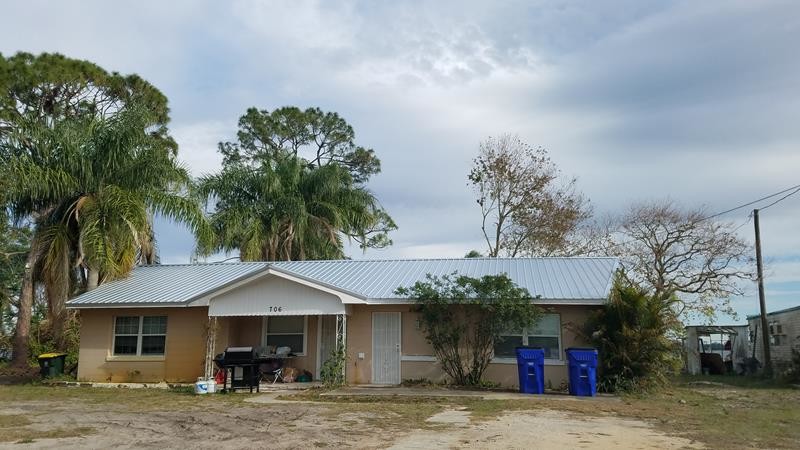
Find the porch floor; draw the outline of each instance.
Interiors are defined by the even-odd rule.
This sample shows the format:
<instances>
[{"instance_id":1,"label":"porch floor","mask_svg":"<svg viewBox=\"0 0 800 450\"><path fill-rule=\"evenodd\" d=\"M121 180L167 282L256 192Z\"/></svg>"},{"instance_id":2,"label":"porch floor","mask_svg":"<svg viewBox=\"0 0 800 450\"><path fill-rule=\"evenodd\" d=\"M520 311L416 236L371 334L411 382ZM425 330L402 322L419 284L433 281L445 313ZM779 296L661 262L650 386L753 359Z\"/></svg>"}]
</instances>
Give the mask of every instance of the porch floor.
<instances>
[{"instance_id":1,"label":"porch floor","mask_svg":"<svg viewBox=\"0 0 800 450\"><path fill-rule=\"evenodd\" d=\"M264 382L260 383L259 388L261 392L296 390L303 390L322 387L323 383L320 381L313 381L311 382L301 382L283 383L279 382L272 384L273 383Z\"/></svg>"}]
</instances>

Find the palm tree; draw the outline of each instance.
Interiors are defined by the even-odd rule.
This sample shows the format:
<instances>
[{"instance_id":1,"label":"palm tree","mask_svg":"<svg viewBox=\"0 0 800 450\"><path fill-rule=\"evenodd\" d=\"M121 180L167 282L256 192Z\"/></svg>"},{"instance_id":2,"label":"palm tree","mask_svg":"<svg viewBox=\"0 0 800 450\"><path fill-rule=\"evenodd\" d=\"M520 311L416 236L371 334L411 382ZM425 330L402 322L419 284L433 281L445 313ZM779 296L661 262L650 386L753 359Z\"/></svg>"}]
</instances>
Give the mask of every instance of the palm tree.
<instances>
[{"instance_id":1,"label":"palm tree","mask_svg":"<svg viewBox=\"0 0 800 450\"><path fill-rule=\"evenodd\" d=\"M214 202L215 210L210 219L216 234L216 241L210 246L199 246L204 253L239 250L241 259L246 261L261 260L295 260L343 258L343 238L352 237L363 243L367 238L367 234L380 220L385 222L387 218L374 196L366 189L355 184L351 176L344 168L333 164L315 168L303 159L292 155L286 155L264 162L260 165L228 164L220 173L200 178L198 193L206 202Z\"/></svg>"},{"instance_id":2,"label":"palm tree","mask_svg":"<svg viewBox=\"0 0 800 450\"><path fill-rule=\"evenodd\" d=\"M211 232L200 205L187 196L192 181L186 169L179 164L171 147L161 136L149 133L148 124L152 122L147 110L134 106L130 106L111 117L69 120L37 131L39 145L36 152L22 152L8 161L6 171L11 186L6 195L17 215L36 214L36 226L32 251L34 255L34 277L44 283L55 337L60 338L65 302L77 288L92 289L102 282L125 276L137 263L151 258L153 213L188 224L202 242L210 240Z\"/></svg>"}]
</instances>

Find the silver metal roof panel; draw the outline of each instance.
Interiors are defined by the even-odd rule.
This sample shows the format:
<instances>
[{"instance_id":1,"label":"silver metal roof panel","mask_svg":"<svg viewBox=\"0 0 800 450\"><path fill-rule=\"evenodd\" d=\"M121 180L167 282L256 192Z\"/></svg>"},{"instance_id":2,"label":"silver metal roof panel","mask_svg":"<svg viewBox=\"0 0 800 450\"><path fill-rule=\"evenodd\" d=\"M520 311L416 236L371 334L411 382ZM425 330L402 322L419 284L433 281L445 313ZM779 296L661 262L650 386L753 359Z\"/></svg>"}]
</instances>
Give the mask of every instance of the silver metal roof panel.
<instances>
[{"instance_id":1,"label":"silver metal roof panel","mask_svg":"<svg viewBox=\"0 0 800 450\"><path fill-rule=\"evenodd\" d=\"M409 287L418 281L423 281L427 274L439 276L455 273L473 277L506 273L518 286L526 288L531 294L545 300L578 301L582 300L599 301L606 300L617 265L617 258L463 258L459 259L348 260L198 264L141 266L134 269L129 277L104 284L68 302L68 307L136 306L151 306L184 304L273 267L280 271L351 293L376 303L397 299L395 291L398 287Z\"/></svg>"},{"instance_id":2,"label":"silver metal roof panel","mask_svg":"<svg viewBox=\"0 0 800 450\"><path fill-rule=\"evenodd\" d=\"M276 262L272 264L282 270L357 293L368 299L377 301L398 298L394 291L399 287L410 287L417 281L424 281L426 274L441 276L454 273L474 277L506 273L518 286L526 288L532 295L539 296L544 300L599 300L607 297L617 262L617 258L464 258L460 259L352 260Z\"/></svg>"},{"instance_id":3,"label":"silver metal roof panel","mask_svg":"<svg viewBox=\"0 0 800 450\"><path fill-rule=\"evenodd\" d=\"M68 302L68 307L87 306L116 305L129 304L133 306L152 306L164 304L178 304L185 303L264 270L268 267L268 263L238 263L234 264L219 263L211 264L161 265L137 266L128 277L103 284L93 290L83 294Z\"/></svg>"}]
</instances>

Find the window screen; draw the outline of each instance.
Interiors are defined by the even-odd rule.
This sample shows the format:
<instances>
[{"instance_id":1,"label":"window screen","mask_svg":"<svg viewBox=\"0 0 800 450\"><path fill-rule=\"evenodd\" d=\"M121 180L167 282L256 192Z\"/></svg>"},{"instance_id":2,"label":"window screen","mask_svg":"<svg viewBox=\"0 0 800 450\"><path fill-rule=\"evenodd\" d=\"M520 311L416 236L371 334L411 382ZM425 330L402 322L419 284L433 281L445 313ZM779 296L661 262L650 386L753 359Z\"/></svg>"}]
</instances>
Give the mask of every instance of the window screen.
<instances>
[{"instance_id":1,"label":"window screen","mask_svg":"<svg viewBox=\"0 0 800 450\"><path fill-rule=\"evenodd\" d=\"M304 343L306 330L305 327L306 322L304 316L272 316L266 318L266 322L265 345L276 348L281 347L289 347L292 353L305 353Z\"/></svg>"},{"instance_id":2,"label":"window screen","mask_svg":"<svg viewBox=\"0 0 800 450\"><path fill-rule=\"evenodd\" d=\"M115 318L114 327L113 355L143 355L148 356L165 354L167 316L120 316Z\"/></svg>"},{"instance_id":3,"label":"window screen","mask_svg":"<svg viewBox=\"0 0 800 450\"><path fill-rule=\"evenodd\" d=\"M561 323L559 314L544 314L536 324L531 328L518 333L510 332L501 336L495 343L494 348L494 356L500 358L515 358L515 347L521 346L540 347L544 348L545 358L550 359L561 359Z\"/></svg>"}]
</instances>

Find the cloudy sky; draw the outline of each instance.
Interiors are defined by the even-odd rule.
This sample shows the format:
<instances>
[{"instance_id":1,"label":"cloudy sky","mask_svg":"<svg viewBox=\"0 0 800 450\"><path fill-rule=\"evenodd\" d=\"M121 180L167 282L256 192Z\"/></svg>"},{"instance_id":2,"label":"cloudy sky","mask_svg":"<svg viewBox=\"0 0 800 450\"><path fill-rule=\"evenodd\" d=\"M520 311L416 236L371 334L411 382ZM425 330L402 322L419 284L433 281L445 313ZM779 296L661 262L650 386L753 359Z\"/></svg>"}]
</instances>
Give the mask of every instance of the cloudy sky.
<instances>
[{"instance_id":1,"label":"cloudy sky","mask_svg":"<svg viewBox=\"0 0 800 450\"><path fill-rule=\"evenodd\" d=\"M355 127L358 144L376 149L384 169L369 185L399 225L392 249L351 254L357 258L418 257L457 257L474 248L483 250L477 209L465 177L481 139L501 133L516 133L529 143L546 147L565 174L577 176L580 189L590 197L598 213L614 213L634 201L669 197L688 206L706 205L710 211L720 211L800 183L800 57L800 4L793 1L619 1L419 2L225 1L45 2L29 0L4 3L0 17L0 53L53 51L95 62L109 70L142 75L169 96L173 130L182 158L196 175L213 171L220 165L215 143L235 137L237 119L250 105L269 110L283 105L314 106L339 113ZM770 311L800 304L800 193L762 213L763 246L768 265L767 300ZM188 262L193 241L184 229L162 222L157 229L163 262ZM733 303L741 315L757 312L755 289ZM749 212L743 209L724 218L743 225ZM749 224L741 229L749 239L753 229Z\"/></svg>"}]
</instances>

